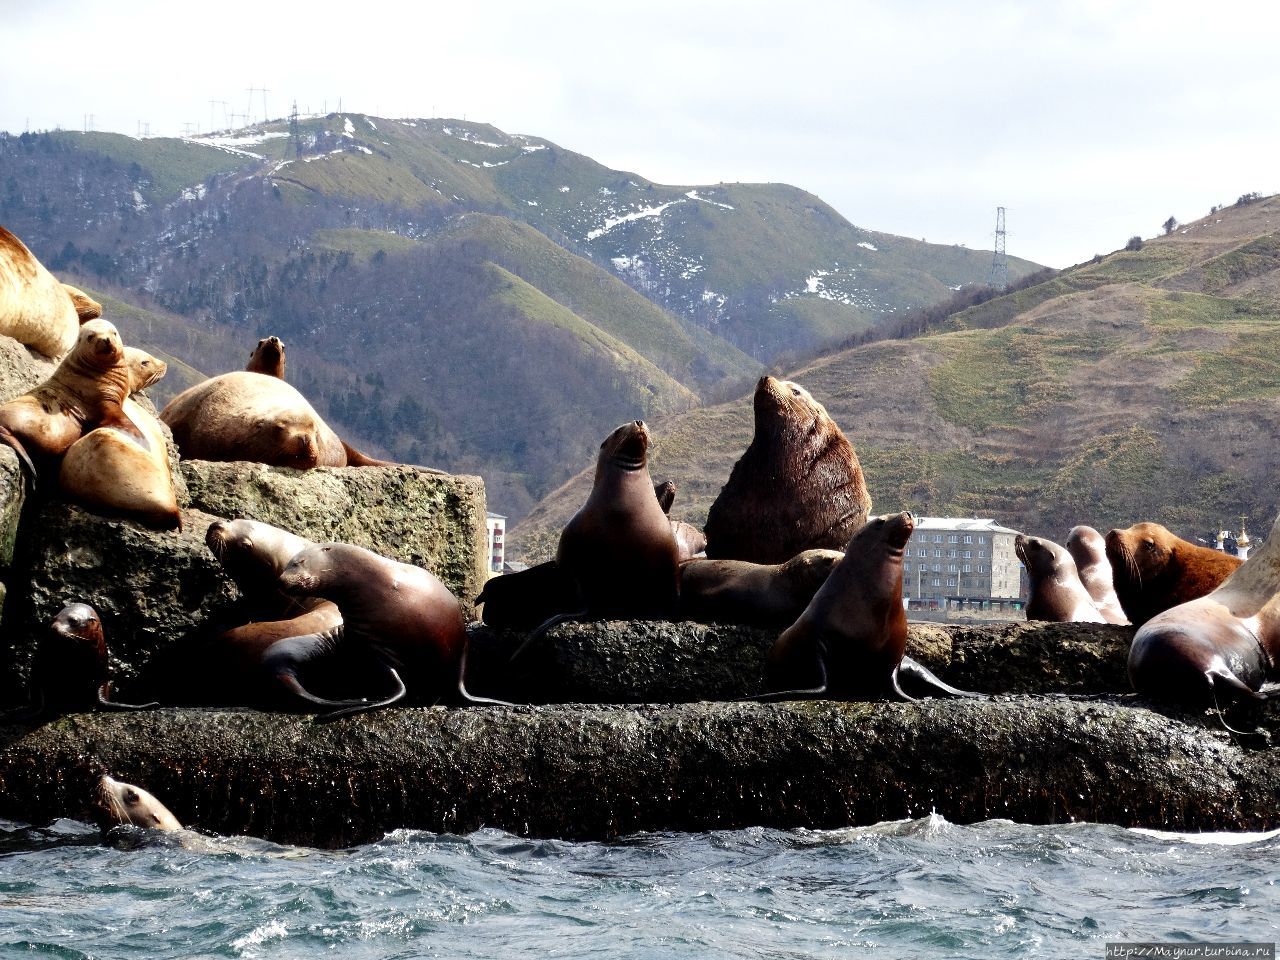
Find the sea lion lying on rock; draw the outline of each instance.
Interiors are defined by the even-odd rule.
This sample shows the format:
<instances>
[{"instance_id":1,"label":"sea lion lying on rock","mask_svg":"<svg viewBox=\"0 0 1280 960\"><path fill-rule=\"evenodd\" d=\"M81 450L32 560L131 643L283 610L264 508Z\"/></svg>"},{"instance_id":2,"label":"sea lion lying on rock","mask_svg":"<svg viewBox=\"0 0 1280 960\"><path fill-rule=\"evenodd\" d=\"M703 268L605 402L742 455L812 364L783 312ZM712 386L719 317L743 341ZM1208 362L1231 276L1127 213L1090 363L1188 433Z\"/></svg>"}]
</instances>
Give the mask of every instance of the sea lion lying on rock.
<instances>
[{"instance_id":1,"label":"sea lion lying on rock","mask_svg":"<svg viewBox=\"0 0 1280 960\"><path fill-rule=\"evenodd\" d=\"M728 481L710 508L704 528L707 540L706 555L713 559L736 559L762 564L781 564L803 551L816 548L839 549L866 523L872 504L855 450L821 405L800 385L766 376L759 381L754 395L755 434L748 448L734 466Z\"/></svg>"},{"instance_id":2,"label":"sea lion lying on rock","mask_svg":"<svg viewBox=\"0 0 1280 960\"><path fill-rule=\"evenodd\" d=\"M0 335L10 336L39 353L56 360L64 356L75 345L82 319L101 315L101 307L79 291L62 285L14 234L0 226ZM78 303L73 300L75 293L84 299Z\"/></svg>"},{"instance_id":3,"label":"sea lion lying on rock","mask_svg":"<svg viewBox=\"0 0 1280 960\"><path fill-rule=\"evenodd\" d=\"M1125 613L1135 626L1139 626L1160 612L1207 594L1225 581L1242 562L1239 558L1178 538L1159 523L1142 522L1125 529L1113 529L1106 535L1106 553L1112 567L1115 590Z\"/></svg>"},{"instance_id":4,"label":"sea lion lying on rock","mask_svg":"<svg viewBox=\"0 0 1280 960\"><path fill-rule=\"evenodd\" d=\"M694 559L681 564L680 612L683 619L706 623L733 623L781 629L794 624L844 555L842 551L817 549L803 552L782 564L764 565L735 560Z\"/></svg>"}]
</instances>

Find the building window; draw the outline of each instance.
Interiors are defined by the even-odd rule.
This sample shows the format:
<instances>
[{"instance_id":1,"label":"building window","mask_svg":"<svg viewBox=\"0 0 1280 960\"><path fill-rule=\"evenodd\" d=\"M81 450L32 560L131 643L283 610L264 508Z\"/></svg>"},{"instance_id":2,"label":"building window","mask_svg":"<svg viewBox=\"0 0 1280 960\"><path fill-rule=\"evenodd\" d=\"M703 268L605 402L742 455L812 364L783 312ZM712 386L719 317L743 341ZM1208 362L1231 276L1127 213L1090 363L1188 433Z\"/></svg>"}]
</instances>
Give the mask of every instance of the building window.
<instances>
[{"instance_id":1,"label":"building window","mask_svg":"<svg viewBox=\"0 0 1280 960\"><path fill-rule=\"evenodd\" d=\"M955 534L948 535L948 542L953 543L959 543L959 536Z\"/></svg>"},{"instance_id":2,"label":"building window","mask_svg":"<svg viewBox=\"0 0 1280 960\"><path fill-rule=\"evenodd\" d=\"M904 562L903 566L905 572L910 572L911 566L910 562Z\"/></svg>"},{"instance_id":3,"label":"building window","mask_svg":"<svg viewBox=\"0 0 1280 960\"><path fill-rule=\"evenodd\" d=\"M970 545L973 541L972 535L965 535L963 542Z\"/></svg>"},{"instance_id":4,"label":"building window","mask_svg":"<svg viewBox=\"0 0 1280 960\"><path fill-rule=\"evenodd\" d=\"M948 572L953 573L957 573L959 568L957 564L948 564Z\"/></svg>"},{"instance_id":5,"label":"building window","mask_svg":"<svg viewBox=\"0 0 1280 960\"><path fill-rule=\"evenodd\" d=\"M941 580L935 577L932 581L932 586L937 587L941 587Z\"/></svg>"},{"instance_id":6,"label":"building window","mask_svg":"<svg viewBox=\"0 0 1280 960\"><path fill-rule=\"evenodd\" d=\"M965 564L963 567L963 572L968 573L972 572L971 565Z\"/></svg>"},{"instance_id":7,"label":"building window","mask_svg":"<svg viewBox=\"0 0 1280 960\"><path fill-rule=\"evenodd\" d=\"M984 550L979 550L978 553L979 558L984 558L987 556L987 552Z\"/></svg>"},{"instance_id":8,"label":"building window","mask_svg":"<svg viewBox=\"0 0 1280 960\"><path fill-rule=\"evenodd\" d=\"M981 535L978 539L979 544L986 544L988 541L987 536Z\"/></svg>"},{"instance_id":9,"label":"building window","mask_svg":"<svg viewBox=\"0 0 1280 960\"><path fill-rule=\"evenodd\" d=\"M969 560L972 556L972 551L966 550L962 552L962 557Z\"/></svg>"}]
</instances>

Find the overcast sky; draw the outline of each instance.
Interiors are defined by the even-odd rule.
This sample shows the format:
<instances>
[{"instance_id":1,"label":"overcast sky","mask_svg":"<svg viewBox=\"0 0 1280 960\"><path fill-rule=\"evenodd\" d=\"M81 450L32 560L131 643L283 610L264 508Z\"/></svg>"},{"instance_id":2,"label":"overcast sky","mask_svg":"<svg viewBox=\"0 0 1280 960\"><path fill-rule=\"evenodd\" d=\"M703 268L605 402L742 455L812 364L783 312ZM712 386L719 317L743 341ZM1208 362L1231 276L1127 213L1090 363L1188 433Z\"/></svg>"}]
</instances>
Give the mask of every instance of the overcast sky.
<instances>
[{"instance_id":1,"label":"overcast sky","mask_svg":"<svg viewBox=\"0 0 1280 960\"><path fill-rule=\"evenodd\" d=\"M1059 268L1117 248L1133 233L1151 237L1169 215L1189 221L1247 191L1280 191L1279 4L1148 2L818 2L563 2L555 0L449 3L216 1L198 6L159 0L0 0L0 130L81 129L90 113L98 130L178 135L186 124L222 127L224 112L246 113L250 87L265 88L268 113L281 117L295 98L301 110L342 109L390 117L448 116L491 123L507 132L540 136L606 164L665 184L784 181L818 194L859 227L990 250L997 206L1007 207L1009 252ZM263 93L251 108L261 118Z\"/></svg>"}]
</instances>

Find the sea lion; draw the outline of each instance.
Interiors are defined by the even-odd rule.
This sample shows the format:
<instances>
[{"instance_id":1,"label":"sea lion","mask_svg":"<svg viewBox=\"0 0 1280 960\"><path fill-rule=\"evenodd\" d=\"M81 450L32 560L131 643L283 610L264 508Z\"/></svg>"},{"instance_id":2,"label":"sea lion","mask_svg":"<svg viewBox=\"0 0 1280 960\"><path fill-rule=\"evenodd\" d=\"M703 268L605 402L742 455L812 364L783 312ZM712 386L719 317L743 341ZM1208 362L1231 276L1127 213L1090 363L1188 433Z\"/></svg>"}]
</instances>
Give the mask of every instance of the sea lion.
<instances>
[{"instance_id":1,"label":"sea lion","mask_svg":"<svg viewBox=\"0 0 1280 960\"><path fill-rule=\"evenodd\" d=\"M707 540L705 534L695 526L684 521L670 520L670 524L677 547L679 563L701 555L705 555Z\"/></svg>"},{"instance_id":2,"label":"sea lion","mask_svg":"<svg viewBox=\"0 0 1280 960\"><path fill-rule=\"evenodd\" d=\"M1232 699L1261 700L1280 694L1276 675L1280 660L1280 516L1263 545L1211 592L1152 615L1137 631L1129 651L1128 672L1135 691L1153 699L1200 706L1216 704L1220 691Z\"/></svg>"},{"instance_id":3,"label":"sea lion","mask_svg":"<svg viewBox=\"0 0 1280 960\"><path fill-rule=\"evenodd\" d=\"M1049 540L1018 534L1015 538L1015 552L1026 569L1030 583L1030 596L1025 612L1027 621L1106 623L1079 577L1074 559L1065 548Z\"/></svg>"},{"instance_id":4,"label":"sea lion","mask_svg":"<svg viewBox=\"0 0 1280 960\"><path fill-rule=\"evenodd\" d=\"M17 237L5 228L0 227L0 334L9 336L53 360L63 357L76 343L81 320L68 289L55 278Z\"/></svg>"},{"instance_id":5,"label":"sea lion","mask_svg":"<svg viewBox=\"0 0 1280 960\"><path fill-rule=\"evenodd\" d=\"M1138 627L1160 612L1207 594L1221 584L1243 562L1236 557L1183 540L1158 523L1142 522L1125 529L1112 529L1106 536L1106 555L1112 567L1115 590L1126 616Z\"/></svg>"},{"instance_id":6,"label":"sea lion","mask_svg":"<svg viewBox=\"0 0 1280 960\"><path fill-rule=\"evenodd\" d=\"M706 623L735 623L781 630L795 623L844 555L841 551L817 549L803 552L782 564L764 565L735 560L694 559L681 564L680 612L683 619Z\"/></svg>"},{"instance_id":7,"label":"sea lion","mask_svg":"<svg viewBox=\"0 0 1280 960\"><path fill-rule=\"evenodd\" d=\"M249 371L237 371L213 377L182 392L167 404L160 417L170 428L183 458L219 461L242 460L298 469L350 466L394 466L391 462L367 457L340 439L295 387L273 376Z\"/></svg>"},{"instance_id":8,"label":"sea lion","mask_svg":"<svg viewBox=\"0 0 1280 960\"><path fill-rule=\"evenodd\" d=\"M109 321L95 319L80 326L75 345L47 380L29 392L0 405L0 441L14 448L32 480L37 477L36 461L53 462L88 430L100 426L114 426L144 443L143 435L124 412L124 402L128 395L131 377L118 331Z\"/></svg>"},{"instance_id":9,"label":"sea lion","mask_svg":"<svg viewBox=\"0 0 1280 960\"><path fill-rule=\"evenodd\" d=\"M654 483L655 494L664 513L669 515L674 502L677 488L674 482L669 480Z\"/></svg>"},{"instance_id":10,"label":"sea lion","mask_svg":"<svg viewBox=\"0 0 1280 960\"><path fill-rule=\"evenodd\" d=\"M246 620L276 620L287 619L310 610L323 602L312 598L299 598L283 592L278 580L292 558L315 543L276 526L248 519L227 519L213 521L206 530L206 545L238 588L244 601L244 616Z\"/></svg>"},{"instance_id":11,"label":"sea lion","mask_svg":"<svg viewBox=\"0 0 1280 960\"><path fill-rule=\"evenodd\" d=\"M97 512L125 515L160 529L181 529L182 524L165 436L159 423L152 414L129 395L124 400L121 409L134 430L123 430L115 425L98 426L73 443L65 452L59 471L59 487L66 497ZM137 348L126 347L124 352L129 374L129 394L136 393L160 380L168 369L165 363Z\"/></svg>"},{"instance_id":12,"label":"sea lion","mask_svg":"<svg viewBox=\"0 0 1280 960\"><path fill-rule=\"evenodd\" d=\"M943 683L916 662L904 657L907 623L902 600L903 554L914 530L914 516L907 512L874 518L852 535L839 562L794 624L787 628L769 649L766 665L766 686L774 692L754 699L826 698L840 700L881 699L913 700L902 690L901 677L909 674L927 685L932 692L958 696L973 696Z\"/></svg>"},{"instance_id":13,"label":"sea lion","mask_svg":"<svg viewBox=\"0 0 1280 960\"><path fill-rule=\"evenodd\" d=\"M744 560L762 564L782 563L804 550L817 548L840 549L866 523L872 504L855 450L821 405L800 385L766 376L759 380L754 395L755 432L752 441L732 470L728 481L710 508L705 526L708 558Z\"/></svg>"},{"instance_id":14,"label":"sea lion","mask_svg":"<svg viewBox=\"0 0 1280 960\"><path fill-rule=\"evenodd\" d=\"M324 719L377 709L400 700L409 686L418 698L430 702L441 697L473 703L510 704L471 695L465 685L466 653L465 623L458 600L439 579L425 569L395 561L356 545L341 543L323 543L305 549L292 558L279 578L280 587L289 596L320 598L334 602L341 613L346 642L374 653L388 668L399 689L382 700L332 711Z\"/></svg>"},{"instance_id":15,"label":"sea lion","mask_svg":"<svg viewBox=\"0 0 1280 960\"><path fill-rule=\"evenodd\" d=\"M576 583L551 560L520 571L490 577L474 602L481 605L481 619L487 625L498 629L531 630L558 614L577 610L582 606Z\"/></svg>"},{"instance_id":16,"label":"sea lion","mask_svg":"<svg viewBox=\"0 0 1280 960\"><path fill-rule=\"evenodd\" d=\"M70 298L80 323L93 319L97 319L102 316L102 305L78 288L63 282L63 287Z\"/></svg>"},{"instance_id":17,"label":"sea lion","mask_svg":"<svg viewBox=\"0 0 1280 960\"><path fill-rule=\"evenodd\" d=\"M179 831L183 829L182 825L177 819L160 801L147 791L135 785L118 781L104 773L98 783L94 811L103 830L114 826L133 825L141 828L165 831Z\"/></svg>"},{"instance_id":18,"label":"sea lion","mask_svg":"<svg viewBox=\"0 0 1280 960\"><path fill-rule=\"evenodd\" d=\"M255 372L283 380L285 376L285 350L282 341L276 336L259 339L257 346L251 355L245 370L249 372Z\"/></svg>"},{"instance_id":19,"label":"sea lion","mask_svg":"<svg viewBox=\"0 0 1280 960\"><path fill-rule=\"evenodd\" d=\"M18 712L24 716L57 715L101 709L112 710L142 710L157 707L158 703L130 704L114 700L106 639L99 615L93 607L82 602L72 602L59 611L49 623L37 647L31 673L32 703Z\"/></svg>"},{"instance_id":20,"label":"sea lion","mask_svg":"<svg viewBox=\"0 0 1280 960\"><path fill-rule=\"evenodd\" d=\"M1075 561L1079 577L1106 622L1121 625L1129 623L1115 590L1111 565L1107 558L1105 539L1095 528L1085 525L1079 525L1072 528L1064 545Z\"/></svg>"},{"instance_id":21,"label":"sea lion","mask_svg":"<svg viewBox=\"0 0 1280 960\"><path fill-rule=\"evenodd\" d=\"M637 420L620 425L602 442L597 460L593 487L587 499L561 532L555 560L559 570L575 584L581 608L546 621L513 653L513 659L556 622L567 619L671 619L677 611L679 553L671 525L658 500L646 465L651 436L645 422Z\"/></svg>"}]
</instances>

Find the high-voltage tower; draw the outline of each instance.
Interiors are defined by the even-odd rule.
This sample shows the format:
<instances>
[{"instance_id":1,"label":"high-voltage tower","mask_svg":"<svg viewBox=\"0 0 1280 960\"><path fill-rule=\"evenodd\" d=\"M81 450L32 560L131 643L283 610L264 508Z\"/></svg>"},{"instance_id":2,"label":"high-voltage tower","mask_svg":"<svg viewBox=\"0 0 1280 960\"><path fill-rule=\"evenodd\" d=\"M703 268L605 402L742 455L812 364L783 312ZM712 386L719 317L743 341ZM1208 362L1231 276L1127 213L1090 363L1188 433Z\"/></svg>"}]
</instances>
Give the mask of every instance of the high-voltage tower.
<instances>
[{"instance_id":1,"label":"high-voltage tower","mask_svg":"<svg viewBox=\"0 0 1280 960\"><path fill-rule=\"evenodd\" d=\"M997 208L995 239L993 258L988 283L990 287L1002 291L1006 289L1008 284L1008 272L1006 248L1005 208L1001 206Z\"/></svg>"}]
</instances>

